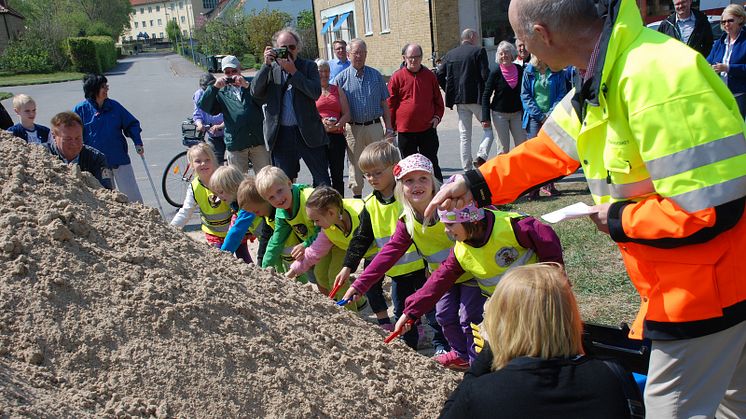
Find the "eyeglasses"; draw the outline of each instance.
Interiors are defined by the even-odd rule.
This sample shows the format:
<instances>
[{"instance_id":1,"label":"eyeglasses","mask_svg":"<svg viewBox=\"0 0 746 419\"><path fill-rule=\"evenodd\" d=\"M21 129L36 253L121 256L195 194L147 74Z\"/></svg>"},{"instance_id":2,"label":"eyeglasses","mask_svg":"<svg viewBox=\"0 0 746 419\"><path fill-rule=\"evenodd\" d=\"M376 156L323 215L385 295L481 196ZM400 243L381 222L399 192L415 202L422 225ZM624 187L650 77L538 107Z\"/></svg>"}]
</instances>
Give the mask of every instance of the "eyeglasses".
<instances>
[{"instance_id":1,"label":"eyeglasses","mask_svg":"<svg viewBox=\"0 0 746 419\"><path fill-rule=\"evenodd\" d=\"M728 23L734 23L735 21L735 19L722 19L721 21L721 25L724 25Z\"/></svg>"},{"instance_id":2,"label":"eyeglasses","mask_svg":"<svg viewBox=\"0 0 746 419\"><path fill-rule=\"evenodd\" d=\"M297 47L297 45L283 45L280 47L283 47L287 48L292 51L295 51Z\"/></svg>"},{"instance_id":3,"label":"eyeglasses","mask_svg":"<svg viewBox=\"0 0 746 419\"><path fill-rule=\"evenodd\" d=\"M405 59L414 61L415 60L421 59L423 57L420 55L415 56L405 57Z\"/></svg>"},{"instance_id":4,"label":"eyeglasses","mask_svg":"<svg viewBox=\"0 0 746 419\"><path fill-rule=\"evenodd\" d=\"M383 175L386 169L391 166L387 166L386 168L372 172L364 172L363 175L367 178L378 178Z\"/></svg>"}]
</instances>

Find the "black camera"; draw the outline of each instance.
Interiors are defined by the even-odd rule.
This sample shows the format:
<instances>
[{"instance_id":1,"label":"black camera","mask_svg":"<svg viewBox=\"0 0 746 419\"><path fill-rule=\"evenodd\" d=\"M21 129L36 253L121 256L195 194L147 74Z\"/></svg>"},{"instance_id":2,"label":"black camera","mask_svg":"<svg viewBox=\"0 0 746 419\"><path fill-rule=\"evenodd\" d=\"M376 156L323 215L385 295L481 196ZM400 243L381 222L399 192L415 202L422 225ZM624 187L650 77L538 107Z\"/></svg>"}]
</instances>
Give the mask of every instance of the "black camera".
<instances>
[{"instance_id":1,"label":"black camera","mask_svg":"<svg viewBox=\"0 0 746 419\"><path fill-rule=\"evenodd\" d=\"M234 84L236 82L236 78L234 76L230 76L225 78L225 83L228 84Z\"/></svg>"},{"instance_id":2,"label":"black camera","mask_svg":"<svg viewBox=\"0 0 746 419\"><path fill-rule=\"evenodd\" d=\"M288 57L288 48L286 47L280 47L278 48L272 48L272 50L275 54L277 58L287 59Z\"/></svg>"}]
</instances>

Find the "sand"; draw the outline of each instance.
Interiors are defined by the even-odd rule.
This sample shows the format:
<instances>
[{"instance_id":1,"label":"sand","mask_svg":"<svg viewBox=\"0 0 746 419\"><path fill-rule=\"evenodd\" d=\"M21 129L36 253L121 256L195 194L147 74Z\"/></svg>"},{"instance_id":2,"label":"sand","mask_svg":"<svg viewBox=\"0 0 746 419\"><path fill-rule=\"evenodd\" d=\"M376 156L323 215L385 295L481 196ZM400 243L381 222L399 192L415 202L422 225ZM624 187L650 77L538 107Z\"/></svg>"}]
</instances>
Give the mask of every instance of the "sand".
<instances>
[{"instance_id":1,"label":"sand","mask_svg":"<svg viewBox=\"0 0 746 419\"><path fill-rule=\"evenodd\" d=\"M408 349L403 343L383 344L384 332L308 288L269 271L241 262L166 225L155 209L128 202L122 194L102 189L91 175L53 159L44 149L0 134L0 292L0 417L303 417L435 417L461 376Z\"/></svg>"}]
</instances>

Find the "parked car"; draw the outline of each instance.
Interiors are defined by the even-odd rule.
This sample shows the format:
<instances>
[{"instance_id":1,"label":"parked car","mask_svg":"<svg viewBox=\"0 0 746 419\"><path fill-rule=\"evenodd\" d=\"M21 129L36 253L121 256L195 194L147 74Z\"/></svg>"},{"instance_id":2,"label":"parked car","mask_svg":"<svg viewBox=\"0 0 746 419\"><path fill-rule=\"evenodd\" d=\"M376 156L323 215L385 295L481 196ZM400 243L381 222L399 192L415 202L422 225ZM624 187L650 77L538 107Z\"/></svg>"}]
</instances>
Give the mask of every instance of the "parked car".
<instances>
[{"instance_id":1,"label":"parked car","mask_svg":"<svg viewBox=\"0 0 746 419\"><path fill-rule=\"evenodd\" d=\"M720 24L721 19L721 15L708 15L708 20L712 28L713 35L713 39L715 40L719 39L723 32L723 30ZM663 20L652 22L646 25L647 27L657 31L659 27Z\"/></svg>"}]
</instances>

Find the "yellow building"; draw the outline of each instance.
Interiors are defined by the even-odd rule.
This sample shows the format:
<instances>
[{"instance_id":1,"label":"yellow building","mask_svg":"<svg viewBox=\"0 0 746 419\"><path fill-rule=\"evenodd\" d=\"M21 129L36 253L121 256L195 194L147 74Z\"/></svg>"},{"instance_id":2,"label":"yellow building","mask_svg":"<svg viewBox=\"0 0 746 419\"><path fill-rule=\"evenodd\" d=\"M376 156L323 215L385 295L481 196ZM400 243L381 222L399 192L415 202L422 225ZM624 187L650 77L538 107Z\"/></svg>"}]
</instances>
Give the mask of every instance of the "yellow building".
<instances>
[{"instance_id":1,"label":"yellow building","mask_svg":"<svg viewBox=\"0 0 746 419\"><path fill-rule=\"evenodd\" d=\"M134 12L130 16L130 28L124 32L119 42L137 40L138 34L142 40L147 33L147 39L158 39L163 40L167 39L166 29L167 21L172 20L176 21L179 26L182 36L186 39L190 38L195 28L195 22L199 21L201 15L214 8L219 0L130 0Z\"/></svg>"}]
</instances>

